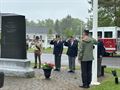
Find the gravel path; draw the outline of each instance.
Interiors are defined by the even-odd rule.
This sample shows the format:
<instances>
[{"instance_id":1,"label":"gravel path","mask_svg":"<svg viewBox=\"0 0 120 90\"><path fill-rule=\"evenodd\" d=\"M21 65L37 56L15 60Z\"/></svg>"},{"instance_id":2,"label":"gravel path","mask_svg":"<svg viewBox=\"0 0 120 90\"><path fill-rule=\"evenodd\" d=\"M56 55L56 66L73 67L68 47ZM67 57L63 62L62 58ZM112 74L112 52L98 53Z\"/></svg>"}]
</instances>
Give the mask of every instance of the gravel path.
<instances>
[{"instance_id":1,"label":"gravel path","mask_svg":"<svg viewBox=\"0 0 120 90\"><path fill-rule=\"evenodd\" d=\"M79 86L81 82L79 81L81 81L80 78L80 71L76 71L76 73L75 74L71 74L67 72L67 71L63 69L61 72L57 72L53 71L52 74L51 79L49 80L44 79L43 71L38 69L35 70L36 75L35 78L26 79L26 78L10 77L5 77L5 82L4 87L0 89L1 90L84 90L78 87Z\"/></svg>"},{"instance_id":2,"label":"gravel path","mask_svg":"<svg viewBox=\"0 0 120 90\"><path fill-rule=\"evenodd\" d=\"M33 78L27 78L11 77L5 77L5 81L4 86L3 88L0 88L0 90L87 90L85 89L79 88L79 85L81 85L81 79L80 70L75 70L77 71L73 74L74 73L68 73L66 67L62 67L62 68L61 72L58 72L52 71L51 79L50 80L46 80L43 74L43 70L39 69L35 69L35 77ZM108 77L108 75L105 75L105 76L98 79L100 82L104 79Z\"/></svg>"}]
</instances>

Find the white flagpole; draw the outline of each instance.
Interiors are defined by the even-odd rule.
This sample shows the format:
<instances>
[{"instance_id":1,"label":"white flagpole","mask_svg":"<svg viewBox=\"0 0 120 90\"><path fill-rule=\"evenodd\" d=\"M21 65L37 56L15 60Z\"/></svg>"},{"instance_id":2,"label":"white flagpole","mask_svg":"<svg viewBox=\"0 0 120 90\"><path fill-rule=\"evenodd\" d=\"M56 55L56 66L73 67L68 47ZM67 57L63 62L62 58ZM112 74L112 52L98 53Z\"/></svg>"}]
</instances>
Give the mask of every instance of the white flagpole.
<instances>
[{"instance_id":1,"label":"white flagpole","mask_svg":"<svg viewBox=\"0 0 120 90\"><path fill-rule=\"evenodd\" d=\"M0 33L1 35L2 25L2 13L0 9ZM0 58L1 56L1 44L0 46ZM0 38L1 38L1 37L0 36Z\"/></svg>"},{"instance_id":2,"label":"white flagpole","mask_svg":"<svg viewBox=\"0 0 120 90\"><path fill-rule=\"evenodd\" d=\"M97 41L97 34L98 20L98 0L93 0L93 39L94 37ZM99 85L100 84L97 80L97 45L95 45L94 54L93 52L94 56L94 60L92 66L92 80L91 85Z\"/></svg>"},{"instance_id":3,"label":"white flagpole","mask_svg":"<svg viewBox=\"0 0 120 90\"><path fill-rule=\"evenodd\" d=\"M1 26L2 20L1 22L2 18L1 14L2 14L0 10L0 33L1 31Z\"/></svg>"}]
</instances>

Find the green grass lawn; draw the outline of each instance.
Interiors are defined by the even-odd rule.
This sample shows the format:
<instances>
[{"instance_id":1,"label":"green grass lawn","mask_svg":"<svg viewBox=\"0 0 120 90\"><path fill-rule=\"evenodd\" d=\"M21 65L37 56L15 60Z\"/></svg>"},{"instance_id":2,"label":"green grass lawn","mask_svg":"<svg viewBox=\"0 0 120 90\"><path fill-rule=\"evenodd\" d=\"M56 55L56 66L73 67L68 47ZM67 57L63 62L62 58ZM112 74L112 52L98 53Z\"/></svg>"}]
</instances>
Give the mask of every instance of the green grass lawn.
<instances>
[{"instance_id":1,"label":"green grass lawn","mask_svg":"<svg viewBox=\"0 0 120 90\"><path fill-rule=\"evenodd\" d=\"M111 77L110 77L106 79L102 82L101 83L100 85L91 87L89 90L120 90L120 84L118 85L117 86L114 82L114 79Z\"/></svg>"},{"instance_id":2,"label":"green grass lawn","mask_svg":"<svg viewBox=\"0 0 120 90\"><path fill-rule=\"evenodd\" d=\"M100 85L91 87L89 90L120 90L120 84L116 85L114 82L114 78L111 73L111 70L115 70L111 68L106 68L105 71L105 73L108 73L108 76L102 81ZM115 69L118 73L119 78L120 76L120 69Z\"/></svg>"},{"instance_id":3,"label":"green grass lawn","mask_svg":"<svg viewBox=\"0 0 120 90\"><path fill-rule=\"evenodd\" d=\"M53 53L53 48L46 48L48 49L43 49L43 53ZM30 53L31 53L35 51L31 48L29 48L28 51ZM64 48L63 53L65 54L67 52L67 48Z\"/></svg>"},{"instance_id":4,"label":"green grass lawn","mask_svg":"<svg viewBox=\"0 0 120 90\"><path fill-rule=\"evenodd\" d=\"M53 48L46 48L48 49L43 49L43 53L49 53L47 54L52 53L53 53ZM30 53L34 52L34 49L30 48L28 50L29 54ZM67 50L67 48L64 48L63 50L63 54L66 54ZM118 53L118 55L116 54L112 55L115 56L120 56Z\"/></svg>"}]
</instances>

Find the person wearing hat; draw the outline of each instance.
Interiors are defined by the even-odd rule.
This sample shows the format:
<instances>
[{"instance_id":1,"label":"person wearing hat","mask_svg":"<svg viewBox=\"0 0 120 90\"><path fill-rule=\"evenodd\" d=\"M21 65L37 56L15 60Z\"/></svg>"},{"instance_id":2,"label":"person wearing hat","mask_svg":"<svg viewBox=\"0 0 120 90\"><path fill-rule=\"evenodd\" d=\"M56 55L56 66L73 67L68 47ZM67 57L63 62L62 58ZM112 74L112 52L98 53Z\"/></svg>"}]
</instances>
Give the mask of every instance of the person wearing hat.
<instances>
[{"instance_id":1,"label":"person wearing hat","mask_svg":"<svg viewBox=\"0 0 120 90\"><path fill-rule=\"evenodd\" d=\"M39 36L36 36L34 42L33 41L34 47L34 51L35 63L34 68L37 68L37 58L39 62L39 70L41 67L41 60L42 48L42 40L39 39Z\"/></svg>"},{"instance_id":2,"label":"person wearing hat","mask_svg":"<svg viewBox=\"0 0 120 90\"><path fill-rule=\"evenodd\" d=\"M61 57L63 50L63 43L64 43L58 34L57 36L56 34L56 38L49 43L52 45L54 45L53 54L54 54L55 62L55 67L54 71L60 71L61 67Z\"/></svg>"}]
</instances>

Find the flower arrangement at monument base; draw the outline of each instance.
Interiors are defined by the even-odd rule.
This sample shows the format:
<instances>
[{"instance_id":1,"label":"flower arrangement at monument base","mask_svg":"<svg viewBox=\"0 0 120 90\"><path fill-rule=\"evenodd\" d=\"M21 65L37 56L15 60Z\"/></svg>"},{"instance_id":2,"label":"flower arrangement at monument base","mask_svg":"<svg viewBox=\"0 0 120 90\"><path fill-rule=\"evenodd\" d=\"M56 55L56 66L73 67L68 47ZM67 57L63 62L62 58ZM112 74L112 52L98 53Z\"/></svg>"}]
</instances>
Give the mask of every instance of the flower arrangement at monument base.
<instances>
[{"instance_id":1,"label":"flower arrangement at monument base","mask_svg":"<svg viewBox=\"0 0 120 90\"><path fill-rule=\"evenodd\" d=\"M52 69L54 68L54 64L49 63L45 63L43 64L42 65L42 70L43 68L45 78L48 79L50 78Z\"/></svg>"}]
</instances>

